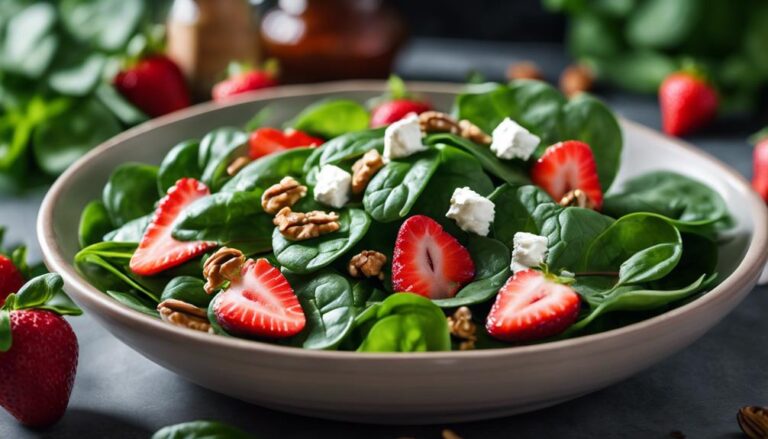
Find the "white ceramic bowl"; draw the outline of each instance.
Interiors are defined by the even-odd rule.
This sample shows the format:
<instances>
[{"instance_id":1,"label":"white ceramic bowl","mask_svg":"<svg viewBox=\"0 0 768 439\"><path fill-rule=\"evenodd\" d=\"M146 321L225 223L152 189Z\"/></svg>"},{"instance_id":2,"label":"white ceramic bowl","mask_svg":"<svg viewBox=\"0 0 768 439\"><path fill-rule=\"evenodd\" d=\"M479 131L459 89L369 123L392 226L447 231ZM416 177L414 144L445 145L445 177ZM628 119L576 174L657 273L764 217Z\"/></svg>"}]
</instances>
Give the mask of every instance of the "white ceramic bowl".
<instances>
[{"instance_id":1,"label":"white ceramic bowl","mask_svg":"<svg viewBox=\"0 0 768 439\"><path fill-rule=\"evenodd\" d=\"M623 165L617 182L647 170L668 168L707 182L723 196L738 224L732 236L722 248L719 271L728 275L719 286L696 300L657 317L608 332L534 346L464 352L400 354L366 354L302 350L240 339L219 337L171 326L125 307L91 286L75 272L72 261L77 249L77 225L81 210L90 199L98 198L112 168L126 161L158 162L175 143L225 125L242 125L258 110L269 103L279 121L287 119L310 102L329 96L343 96L361 101L379 94L384 88L382 81L358 81L305 86L281 87L249 96L227 105L204 104L133 128L96 148L67 170L52 187L39 212L38 235L48 268L63 275L67 291L75 301L119 339L153 361L202 386L250 402L284 411L343 420L384 423L429 423L481 419L534 410L586 394L629 377L692 343L737 305L753 287L766 260L768 221L765 206L740 175L701 151L630 122L622 121L625 139ZM412 84L412 90L426 94L438 108L448 108L458 87L452 84Z\"/></svg>"}]
</instances>

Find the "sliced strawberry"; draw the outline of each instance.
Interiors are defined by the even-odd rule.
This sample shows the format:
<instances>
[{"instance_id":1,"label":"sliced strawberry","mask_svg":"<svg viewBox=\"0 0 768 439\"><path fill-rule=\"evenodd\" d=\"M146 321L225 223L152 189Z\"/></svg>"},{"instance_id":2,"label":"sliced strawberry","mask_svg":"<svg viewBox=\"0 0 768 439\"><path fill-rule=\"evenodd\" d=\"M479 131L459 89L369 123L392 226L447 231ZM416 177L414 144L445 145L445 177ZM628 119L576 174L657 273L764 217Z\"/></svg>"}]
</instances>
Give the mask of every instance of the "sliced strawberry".
<instances>
[{"instance_id":1,"label":"sliced strawberry","mask_svg":"<svg viewBox=\"0 0 768 439\"><path fill-rule=\"evenodd\" d=\"M453 297L461 286L472 280L475 274L475 267L468 251L452 236L443 230L439 223L424 215L416 215L407 219L400 228L395 245L392 268L392 280L395 291L415 293L433 299L439 299Z\"/></svg>"},{"instance_id":2,"label":"sliced strawberry","mask_svg":"<svg viewBox=\"0 0 768 439\"><path fill-rule=\"evenodd\" d=\"M430 104L425 102L408 99L396 99L384 103L373 109L370 124L372 128L376 128L389 125L403 118L411 113L419 114L433 109Z\"/></svg>"},{"instance_id":3,"label":"sliced strawberry","mask_svg":"<svg viewBox=\"0 0 768 439\"><path fill-rule=\"evenodd\" d=\"M241 271L241 277L216 297L213 309L217 321L227 332L240 335L270 338L282 338L296 335L305 327L306 320L300 304L292 288L282 273L265 259L247 260Z\"/></svg>"},{"instance_id":4,"label":"sliced strawberry","mask_svg":"<svg viewBox=\"0 0 768 439\"><path fill-rule=\"evenodd\" d=\"M504 341L515 342L538 340L559 334L576 321L580 308L580 298L571 287L556 282L540 271L530 269L514 274L500 290L486 321L486 329L491 336Z\"/></svg>"},{"instance_id":5,"label":"sliced strawberry","mask_svg":"<svg viewBox=\"0 0 768 439\"><path fill-rule=\"evenodd\" d=\"M150 224L147 228L137 249L130 260L130 268L135 274L147 276L156 274L187 261L216 246L216 242L195 241L185 242L174 239L171 234L174 222L185 207L197 200L210 194L209 190L203 183L191 178L182 178L172 187L168 191L166 196L160 201Z\"/></svg>"},{"instance_id":6,"label":"sliced strawberry","mask_svg":"<svg viewBox=\"0 0 768 439\"><path fill-rule=\"evenodd\" d=\"M0 306L3 305L8 295L18 292L20 288L24 285L25 281L22 275L18 269L9 258L3 255L0 255Z\"/></svg>"},{"instance_id":7,"label":"sliced strawberry","mask_svg":"<svg viewBox=\"0 0 768 439\"><path fill-rule=\"evenodd\" d=\"M578 189L584 192L595 209L600 209L603 201L603 195L600 184L596 165L592 151L588 144L578 141L572 140L558 143L549 147L538 161L533 166L531 170L531 177L533 182L545 190L556 201L560 201L568 192Z\"/></svg>"},{"instance_id":8,"label":"sliced strawberry","mask_svg":"<svg viewBox=\"0 0 768 439\"><path fill-rule=\"evenodd\" d=\"M322 144L323 140L309 135L301 131L290 128L284 131L273 128L260 128L251 133L249 140L249 155L251 159L255 159L277 152L287 149L299 147L314 147Z\"/></svg>"}]
</instances>

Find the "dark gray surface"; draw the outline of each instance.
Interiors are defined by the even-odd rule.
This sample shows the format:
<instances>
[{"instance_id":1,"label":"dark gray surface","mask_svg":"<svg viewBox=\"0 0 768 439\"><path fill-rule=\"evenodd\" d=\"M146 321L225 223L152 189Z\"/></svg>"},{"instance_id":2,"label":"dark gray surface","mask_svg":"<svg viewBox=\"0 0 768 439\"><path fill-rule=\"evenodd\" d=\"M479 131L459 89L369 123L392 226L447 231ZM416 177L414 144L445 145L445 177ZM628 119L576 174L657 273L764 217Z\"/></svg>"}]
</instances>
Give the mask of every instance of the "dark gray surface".
<instances>
[{"instance_id":1,"label":"dark gray surface","mask_svg":"<svg viewBox=\"0 0 768 439\"><path fill-rule=\"evenodd\" d=\"M303 438L316 437L349 438L439 438L442 428L449 427L465 438L666 438L674 431L681 431L691 438L741 438L735 419L736 410L743 405L768 404L768 352L764 347L768 341L768 322L762 310L768 309L768 288L758 287L734 312L702 339L680 353L627 381L571 402L533 413L495 420L449 426L407 427L357 425L293 416L246 404L198 387L153 364L115 339L87 316L70 319L80 341L80 367L69 410L60 423L45 432L35 432L19 427L6 413L0 413L0 438L143 438L164 425L199 419L214 419L230 423L252 432L261 438ZM420 40L403 57L399 70L410 78L460 80L468 69L482 70L490 79L499 79L507 63L516 58L530 58L539 61L553 77L566 62L559 47ZM723 123L710 131L690 140L747 175L751 166L750 149L744 139L750 130L749 126L736 127ZM35 246L33 220L41 193L24 200L0 198L0 223L11 226L11 237ZM610 93L605 96L618 112L633 120L658 128L659 117L654 98Z\"/></svg>"}]
</instances>

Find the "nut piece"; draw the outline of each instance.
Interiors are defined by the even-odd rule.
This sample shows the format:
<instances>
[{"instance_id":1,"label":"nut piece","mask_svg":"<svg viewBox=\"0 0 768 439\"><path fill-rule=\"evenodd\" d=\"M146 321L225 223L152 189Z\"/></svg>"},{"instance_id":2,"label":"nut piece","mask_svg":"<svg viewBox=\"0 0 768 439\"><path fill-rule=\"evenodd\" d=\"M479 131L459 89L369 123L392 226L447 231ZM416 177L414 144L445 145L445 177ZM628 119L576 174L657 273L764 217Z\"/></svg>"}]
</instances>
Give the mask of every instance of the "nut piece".
<instances>
[{"instance_id":1,"label":"nut piece","mask_svg":"<svg viewBox=\"0 0 768 439\"><path fill-rule=\"evenodd\" d=\"M352 257L348 264L348 272L353 277L376 277L382 281L384 278L383 268L387 261L387 256L377 251L369 250L363 250L362 252Z\"/></svg>"},{"instance_id":2,"label":"nut piece","mask_svg":"<svg viewBox=\"0 0 768 439\"><path fill-rule=\"evenodd\" d=\"M206 280L204 289L207 294L211 294L221 287L227 281L232 281L239 278L241 271L246 259L243 253L239 250L226 247L222 247L207 259L203 267L203 275Z\"/></svg>"},{"instance_id":3,"label":"nut piece","mask_svg":"<svg viewBox=\"0 0 768 439\"><path fill-rule=\"evenodd\" d=\"M472 319L472 315L470 309L466 305L458 308L452 316L447 317L447 321L451 335L455 337L463 340L460 345L460 350L470 350L475 348L475 343L477 340L476 334L477 328Z\"/></svg>"},{"instance_id":4,"label":"nut piece","mask_svg":"<svg viewBox=\"0 0 768 439\"><path fill-rule=\"evenodd\" d=\"M352 165L352 192L355 194L359 194L363 192L372 178L384 165L383 159L377 150L373 149L367 152L358 160Z\"/></svg>"},{"instance_id":5,"label":"nut piece","mask_svg":"<svg viewBox=\"0 0 768 439\"><path fill-rule=\"evenodd\" d=\"M453 431L449 429L443 429L442 432L442 439L462 439L462 437L457 434Z\"/></svg>"},{"instance_id":6,"label":"nut piece","mask_svg":"<svg viewBox=\"0 0 768 439\"><path fill-rule=\"evenodd\" d=\"M340 227L338 214L334 212L312 211L307 213L297 212L292 212L290 207L283 207L277 214L273 221L282 235L289 240L297 241L315 238L321 235L337 231Z\"/></svg>"},{"instance_id":7,"label":"nut piece","mask_svg":"<svg viewBox=\"0 0 768 439\"><path fill-rule=\"evenodd\" d=\"M542 80L543 76L541 71L537 64L531 61L521 61L509 65L506 72L506 75L509 80L526 79Z\"/></svg>"},{"instance_id":8,"label":"nut piece","mask_svg":"<svg viewBox=\"0 0 768 439\"><path fill-rule=\"evenodd\" d=\"M490 145L492 142L492 137L483 131L477 126L468 120L461 120L458 122L461 136L469 140L482 145Z\"/></svg>"},{"instance_id":9,"label":"nut piece","mask_svg":"<svg viewBox=\"0 0 768 439\"><path fill-rule=\"evenodd\" d=\"M185 302L174 299L168 299L158 304L157 309L162 320L173 325L184 327L195 330L205 332L210 332L211 326L207 316L207 311Z\"/></svg>"},{"instance_id":10,"label":"nut piece","mask_svg":"<svg viewBox=\"0 0 768 439\"><path fill-rule=\"evenodd\" d=\"M241 170L251 162L250 158L246 156L240 156L233 160L227 167L226 171L229 176L233 176L240 172Z\"/></svg>"},{"instance_id":11,"label":"nut piece","mask_svg":"<svg viewBox=\"0 0 768 439\"><path fill-rule=\"evenodd\" d=\"M427 111L419 114L419 121L422 132L427 133L438 133L445 132L453 134L460 134L458 122L448 114L436 111Z\"/></svg>"},{"instance_id":12,"label":"nut piece","mask_svg":"<svg viewBox=\"0 0 768 439\"><path fill-rule=\"evenodd\" d=\"M759 439L768 437L768 411L765 407L751 406L747 406L740 409L737 415L737 420L742 431L751 439Z\"/></svg>"},{"instance_id":13,"label":"nut piece","mask_svg":"<svg viewBox=\"0 0 768 439\"><path fill-rule=\"evenodd\" d=\"M261 201L264 211L269 214L275 214L283 208L292 206L307 194L307 187L302 185L292 177L286 176L278 183L271 186L263 193Z\"/></svg>"},{"instance_id":14,"label":"nut piece","mask_svg":"<svg viewBox=\"0 0 768 439\"><path fill-rule=\"evenodd\" d=\"M566 96L570 97L582 92L588 91L592 88L594 80L594 76L591 70L587 67L583 65L570 65L562 73L559 79L559 85L560 89Z\"/></svg>"},{"instance_id":15,"label":"nut piece","mask_svg":"<svg viewBox=\"0 0 768 439\"><path fill-rule=\"evenodd\" d=\"M575 189L566 193L562 198L559 203L563 207L573 206L590 209L594 209L594 205L585 192L579 189Z\"/></svg>"}]
</instances>

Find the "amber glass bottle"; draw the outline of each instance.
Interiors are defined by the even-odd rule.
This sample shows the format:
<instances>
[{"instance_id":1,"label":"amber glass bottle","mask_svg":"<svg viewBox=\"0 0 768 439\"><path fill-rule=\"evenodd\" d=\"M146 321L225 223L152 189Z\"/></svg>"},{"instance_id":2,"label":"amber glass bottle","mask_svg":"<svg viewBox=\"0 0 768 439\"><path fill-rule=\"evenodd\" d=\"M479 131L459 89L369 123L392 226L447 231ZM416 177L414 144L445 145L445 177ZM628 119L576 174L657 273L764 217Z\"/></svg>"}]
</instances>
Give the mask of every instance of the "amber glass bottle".
<instances>
[{"instance_id":1,"label":"amber glass bottle","mask_svg":"<svg viewBox=\"0 0 768 439\"><path fill-rule=\"evenodd\" d=\"M401 18L391 7L379 0L280 0L278 5L263 16L260 31L264 51L268 57L276 58L280 62L281 78L284 82L304 82L351 78L374 78L387 76L391 69L394 58L405 37L405 27Z\"/></svg>"}]
</instances>

